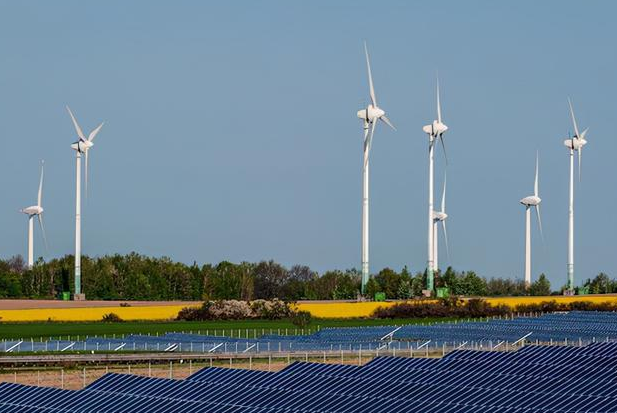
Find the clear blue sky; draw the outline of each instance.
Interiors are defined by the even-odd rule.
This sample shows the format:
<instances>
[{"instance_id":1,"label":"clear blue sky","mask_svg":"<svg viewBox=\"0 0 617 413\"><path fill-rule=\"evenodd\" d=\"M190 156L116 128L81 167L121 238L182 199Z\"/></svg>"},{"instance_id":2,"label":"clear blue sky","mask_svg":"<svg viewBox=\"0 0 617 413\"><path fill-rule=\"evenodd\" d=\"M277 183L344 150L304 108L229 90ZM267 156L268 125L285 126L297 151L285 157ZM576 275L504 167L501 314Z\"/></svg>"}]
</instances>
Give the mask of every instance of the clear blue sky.
<instances>
[{"instance_id":1,"label":"clear blue sky","mask_svg":"<svg viewBox=\"0 0 617 413\"><path fill-rule=\"evenodd\" d=\"M449 155L448 202L451 265L460 270L472 269L484 276L521 277L523 269L524 211L518 200L532 193L535 151L540 150L540 191L546 243L542 248L534 221L533 274L546 273L557 288L566 281L568 151L561 142L571 129L566 98L571 95L581 127L590 127L583 159L583 176L576 195L576 281L604 271L617 276L615 164L617 145L614 135L617 56L615 49L617 7L610 1L425 2L313 1L214 2L110 1L3 2L0 14L0 185L0 256L26 253L27 218L16 211L35 202L40 158L46 160L45 217L51 249L46 258L73 252L75 159L69 146L76 138L64 105L71 105L84 130L106 121L91 153L90 195L83 212L83 253L97 255L135 251L190 263L274 259L288 265L301 262L317 270L359 267L362 137L356 111L367 103L368 92L362 42L368 41L378 99L399 131L377 129L371 160L371 268L385 267L423 269L426 258L427 139L420 128L435 118L435 72L439 70ZM444 161L438 149L436 191L440 192ZM36 256L45 252L36 228Z\"/></svg>"}]
</instances>

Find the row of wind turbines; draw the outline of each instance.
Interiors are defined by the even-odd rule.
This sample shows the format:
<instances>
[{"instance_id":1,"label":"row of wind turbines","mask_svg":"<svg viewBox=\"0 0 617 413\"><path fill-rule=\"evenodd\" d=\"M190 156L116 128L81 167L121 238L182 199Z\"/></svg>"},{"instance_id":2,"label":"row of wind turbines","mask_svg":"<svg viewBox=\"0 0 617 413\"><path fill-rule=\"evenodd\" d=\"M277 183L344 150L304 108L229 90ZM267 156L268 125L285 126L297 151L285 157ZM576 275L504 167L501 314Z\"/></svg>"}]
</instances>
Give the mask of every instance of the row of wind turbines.
<instances>
[{"instance_id":1,"label":"row of wind turbines","mask_svg":"<svg viewBox=\"0 0 617 413\"><path fill-rule=\"evenodd\" d=\"M434 203L434 152L437 141L441 142L446 165L447 161L446 151L443 134L449 129L442 121L439 81L437 78L437 119L422 128L429 138L429 170L427 252L427 277L425 295L431 295L434 290L434 276L438 268L438 230L440 222L443 229L446 251L449 256L446 223L448 216L445 210L446 184L445 173L440 210L435 210ZM369 257L369 157L376 126L379 120L396 130L386 115L384 110L378 106L374 88L368 49L365 42L364 47L368 76L370 103L367 107L358 111L357 116L363 121L363 161L362 232L362 292L364 293L370 276ZM587 128L580 134L571 101L568 99L569 108L575 135L564 140L564 144L569 150L570 171L569 182L568 239L566 294L574 294L574 154L578 153L578 170L580 179L582 148L587 143L586 138ZM543 239L540 209L541 198L539 197L538 182L539 157L537 153L533 195L524 198L519 201L525 208L525 264L524 277L526 286L531 286L531 208L535 209L540 233Z\"/></svg>"},{"instance_id":2,"label":"row of wind turbines","mask_svg":"<svg viewBox=\"0 0 617 413\"><path fill-rule=\"evenodd\" d=\"M104 122L90 132L87 138L85 136L75 117L67 105L67 110L70 116L79 139L70 146L76 152L76 196L75 219L75 278L74 299L79 300L85 299L85 295L81 292L81 176L82 172L81 159L83 154L85 161L85 181L86 197L88 190L88 156L89 150L94 146L94 139L101 129ZM44 243L47 250L47 240L43 223L43 216L42 197L44 173L44 161L42 161L37 200L37 204L20 210L20 211L28 216L28 267L32 268L34 264L34 243L33 238L34 218L38 218Z\"/></svg>"},{"instance_id":3,"label":"row of wind turbines","mask_svg":"<svg viewBox=\"0 0 617 413\"><path fill-rule=\"evenodd\" d=\"M441 142L446 164L447 158L443 134L449 129L442 121L439 81L437 79L437 119L422 128L429 138L429 171L427 252L427 278L425 294L430 295L434 289L434 276L438 268L438 230L441 223L447 253L449 256L446 223L448 216L445 209L446 203L446 177L444 173L444 179L440 210L434 208L434 154L437 141ZM370 152L377 122L381 121L394 130L394 126L387 117L384 110L378 106L372 75L368 49L365 42L364 47L368 75L370 103L367 107L358 111L357 115L363 122L363 153L362 242L361 264L362 272L362 291L364 291L370 276L369 257L369 164ZM75 299L84 299L81 289L81 177L82 171L81 158L85 156L85 179L86 195L88 190L88 154L94 144L94 139L100 131L104 123L100 124L86 137L68 105L67 109L79 139L70 146L76 153L75 253ZM582 149L587 142L585 138L587 131L579 132L571 102L568 98L569 107L575 134L564 141L565 146L569 149L570 169L567 271L567 292L574 293L574 215L573 211L574 197L574 154L578 152L579 180ZM541 199L538 190L538 156L536 156L536 166L533 195L524 198L520 201L525 207L525 283L530 286L531 280L531 209L535 208L539 229L542 235L540 208ZM37 204L20 210L28 216L28 267L34 266L34 244L33 246L34 218L38 219L46 249L47 243L43 222L42 194L44 171L42 161L38 191Z\"/></svg>"}]
</instances>

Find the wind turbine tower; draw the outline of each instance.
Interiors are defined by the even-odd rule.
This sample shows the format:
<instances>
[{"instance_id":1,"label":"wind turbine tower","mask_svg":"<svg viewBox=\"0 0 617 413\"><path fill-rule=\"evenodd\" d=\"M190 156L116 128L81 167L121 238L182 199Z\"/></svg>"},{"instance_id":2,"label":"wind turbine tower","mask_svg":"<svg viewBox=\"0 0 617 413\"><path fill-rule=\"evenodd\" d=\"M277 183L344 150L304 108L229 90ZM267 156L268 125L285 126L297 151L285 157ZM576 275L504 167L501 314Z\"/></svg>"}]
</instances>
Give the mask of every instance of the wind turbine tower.
<instances>
[{"instance_id":1,"label":"wind turbine tower","mask_svg":"<svg viewBox=\"0 0 617 413\"><path fill-rule=\"evenodd\" d=\"M46 249L47 249L47 241L43 223L42 215L44 210L42 207L42 194L44 171L44 160L41 163L41 170L40 177L37 200L37 204L20 210L24 214L28 215L28 268L32 268L34 264L34 245L33 247L34 218L37 217L38 219Z\"/></svg>"},{"instance_id":2,"label":"wind turbine tower","mask_svg":"<svg viewBox=\"0 0 617 413\"><path fill-rule=\"evenodd\" d=\"M434 148L437 140L441 141L444 151L445 157L445 145L443 139L443 135L449 128L442 122L440 100L440 96L439 81L437 81L437 119L430 124L423 127L423 131L429 136L429 183L428 206L428 234L427 245L428 249L427 268L427 281L425 295L431 295L434 289L434 273L435 269L434 254L434 207L433 203L434 181Z\"/></svg>"},{"instance_id":3,"label":"wind turbine tower","mask_svg":"<svg viewBox=\"0 0 617 413\"><path fill-rule=\"evenodd\" d=\"M96 136L102 127L104 123L102 123L90 133L87 140L73 114L68 106L66 106L73 123L79 139L70 146L76 153L76 202L75 225L75 275L74 300L85 300L85 294L82 293L81 286L81 158L83 153L86 165L85 164L86 192L88 185L88 151L94 145L93 141Z\"/></svg>"},{"instance_id":4,"label":"wind turbine tower","mask_svg":"<svg viewBox=\"0 0 617 413\"><path fill-rule=\"evenodd\" d=\"M444 183L441 202L441 211L434 211L433 218L433 232L434 230L433 239L433 248L434 268L437 272L439 269L438 251L439 247L438 231L439 223L441 222L443 229L447 257L449 257L449 252L448 239L446 227L446 219L449 217L445 210L446 202L445 203L446 193L446 178L444 175Z\"/></svg>"},{"instance_id":5,"label":"wind turbine tower","mask_svg":"<svg viewBox=\"0 0 617 413\"><path fill-rule=\"evenodd\" d=\"M540 232L543 239L540 211L540 207L541 199L538 194L538 155L536 158L536 168L534 184L534 194L520 200L520 203L525 206L526 215L525 228L525 282L526 288L529 288L531 284L531 223L530 225L531 217L531 208L535 208Z\"/></svg>"},{"instance_id":6,"label":"wind turbine tower","mask_svg":"<svg viewBox=\"0 0 617 413\"><path fill-rule=\"evenodd\" d=\"M366 43L364 45L369 84L369 91L371 103L364 109L358 110L357 115L363 122L363 131L364 135L363 142L363 186L362 209L362 249L361 253L362 269L362 293L365 293L366 285L370 276L369 261L369 156L376 124L379 119L395 130L394 126L385 115L385 111L378 107L375 94L368 51Z\"/></svg>"},{"instance_id":7,"label":"wind turbine tower","mask_svg":"<svg viewBox=\"0 0 617 413\"><path fill-rule=\"evenodd\" d=\"M568 221L568 242L567 265L567 279L566 294L570 295L574 295L574 153L578 151L578 162L579 182L580 180L581 166L582 148L587 142L586 138L587 128L581 134L579 132L571 101L568 97L570 113L575 133L573 137L564 140L564 144L569 150L569 154L570 166L569 170L570 174L569 179L569 198Z\"/></svg>"}]
</instances>

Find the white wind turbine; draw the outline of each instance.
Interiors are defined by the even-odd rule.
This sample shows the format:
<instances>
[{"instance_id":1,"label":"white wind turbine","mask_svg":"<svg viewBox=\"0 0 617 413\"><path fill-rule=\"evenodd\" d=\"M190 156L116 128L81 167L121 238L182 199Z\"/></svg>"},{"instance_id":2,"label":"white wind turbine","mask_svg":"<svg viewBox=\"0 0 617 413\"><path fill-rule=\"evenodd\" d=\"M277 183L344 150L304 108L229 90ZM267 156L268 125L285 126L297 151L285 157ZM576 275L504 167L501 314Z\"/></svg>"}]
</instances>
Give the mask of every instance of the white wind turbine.
<instances>
[{"instance_id":1,"label":"white wind turbine","mask_svg":"<svg viewBox=\"0 0 617 413\"><path fill-rule=\"evenodd\" d=\"M587 142L585 138L587 128L581 134L579 132L572 105L568 97L568 102L575 135L572 137L564 140L564 145L569 149L570 165L569 198L568 223L568 243L567 266L567 285L566 290L568 294L574 294L574 152L578 151L579 175L579 182L580 180L582 149Z\"/></svg>"},{"instance_id":2,"label":"white wind turbine","mask_svg":"<svg viewBox=\"0 0 617 413\"><path fill-rule=\"evenodd\" d=\"M79 125L69 107L67 108L73 123L79 139L71 145L71 148L76 151L76 204L75 227L75 285L74 298L77 300L82 300L86 298L81 291L81 156L84 154L86 162L85 168L86 188L87 193L88 181L88 150L92 148L94 139L102 127L104 123L102 123L90 133L87 139L85 137Z\"/></svg>"},{"instance_id":3,"label":"white wind turbine","mask_svg":"<svg viewBox=\"0 0 617 413\"><path fill-rule=\"evenodd\" d=\"M396 129L385 115L385 111L378 107L374 89L369 56L366 43L364 44L369 84L369 90L371 103L364 109L359 110L357 113L358 118L362 119L364 135L363 144L363 187L362 210L362 290L363 294L370 275L369 268L369 155L376 124L378 120L381 120L393 129Z\"/></svg>"},{"instance_id":4,"label":"white wind turbine","mask_svg":"<svg viewBox=\"0 0 617 413\"><path fill-rule=\"evenodd\" d=\"M433 227L434 215L433 196L434 188L434 147L437 140L441 141L444 151L445 157L445 145L443 139L443 134L449 129L442 121L440 101L440 96L439 81L437 81L437 119L430 124L423 127L423 131L429 136L429 171L428 228L428 237L427 282L425 294L430 295L434 289L434 279L435 263L433 254L434 252L434 231Z\"/></svg>"},{"instance_id":5,"label":"white wind turbine","mask_svg":"<svg viewBox=\"0 0 617 413\"><path fill-rule=\"evenodd\" d=\"M37 204L20 210L20 212L28 215L28 268L32 268L34 263L33 238L34 222L35 215L38 219L46 249L47 249L47 241L43 223L42 215L44 210L42 206L42 192L44 172L44 160L41 163L41 171L38 191Z\"/></svg>"},{"instance_id":6,"label":"white wind turbine","mask_svg":"<svg viewBox=\"0 0 617 413\"><path fill-rule=\"evenodd\" d=\"M542 223L541 222L540 207L541 199L538 194L538 155L536 158L536 168L534 186L534 194L526 197L520 200L520 203L524 205L526 209L525 244L525 284L527 288L531 285L531 208L534 207L536 212L540 233L543 239Z\"/></svg>"},{"instance_id":7,"label":"white wind turbine","mask_svg":"<svg viewBox=\"0 0 617 413\"><path fill-rule=\"evenodd\" d=\"M439 223L441 222L443 228L444 238L446 249L446 253L449 258L449 249L447 232L446 225L446 219L448 218L448 214L446 212L446 201L445 203L446 195L446 178L444 175L444 184L442 193L441 206L441 211L433 211L433 249L434 267L435 271L439 271L438 250L439 245L438 236L438 231Z\"/></svg>"}]
</instances>

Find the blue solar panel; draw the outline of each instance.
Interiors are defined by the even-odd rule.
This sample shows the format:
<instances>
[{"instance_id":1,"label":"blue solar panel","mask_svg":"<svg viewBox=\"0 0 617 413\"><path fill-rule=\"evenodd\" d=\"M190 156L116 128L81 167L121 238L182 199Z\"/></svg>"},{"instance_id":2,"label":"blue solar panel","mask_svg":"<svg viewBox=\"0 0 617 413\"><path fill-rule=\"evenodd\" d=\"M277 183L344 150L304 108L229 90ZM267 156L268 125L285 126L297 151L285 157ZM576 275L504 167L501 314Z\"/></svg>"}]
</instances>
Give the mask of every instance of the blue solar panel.
<instances>
[{"instance_id":1,"label":"blue solar panel","mask_svg":"<svg viewBox=\"0 0 617 413\"><path fill-rule=\"evenodd\" d=\"M160 379L109 373L83 390L71 391L4 383L0 384L0 412L209 412L334 412L475 412L543 413L560 412L617 412L617 343L599 343L583 347L532 346L513 352L496 352L461 350L439 359L380 357L363 366L352 366L297 362L276 373L235 369L205 368L185 380Z\"/></svg>"}]
</instances>

